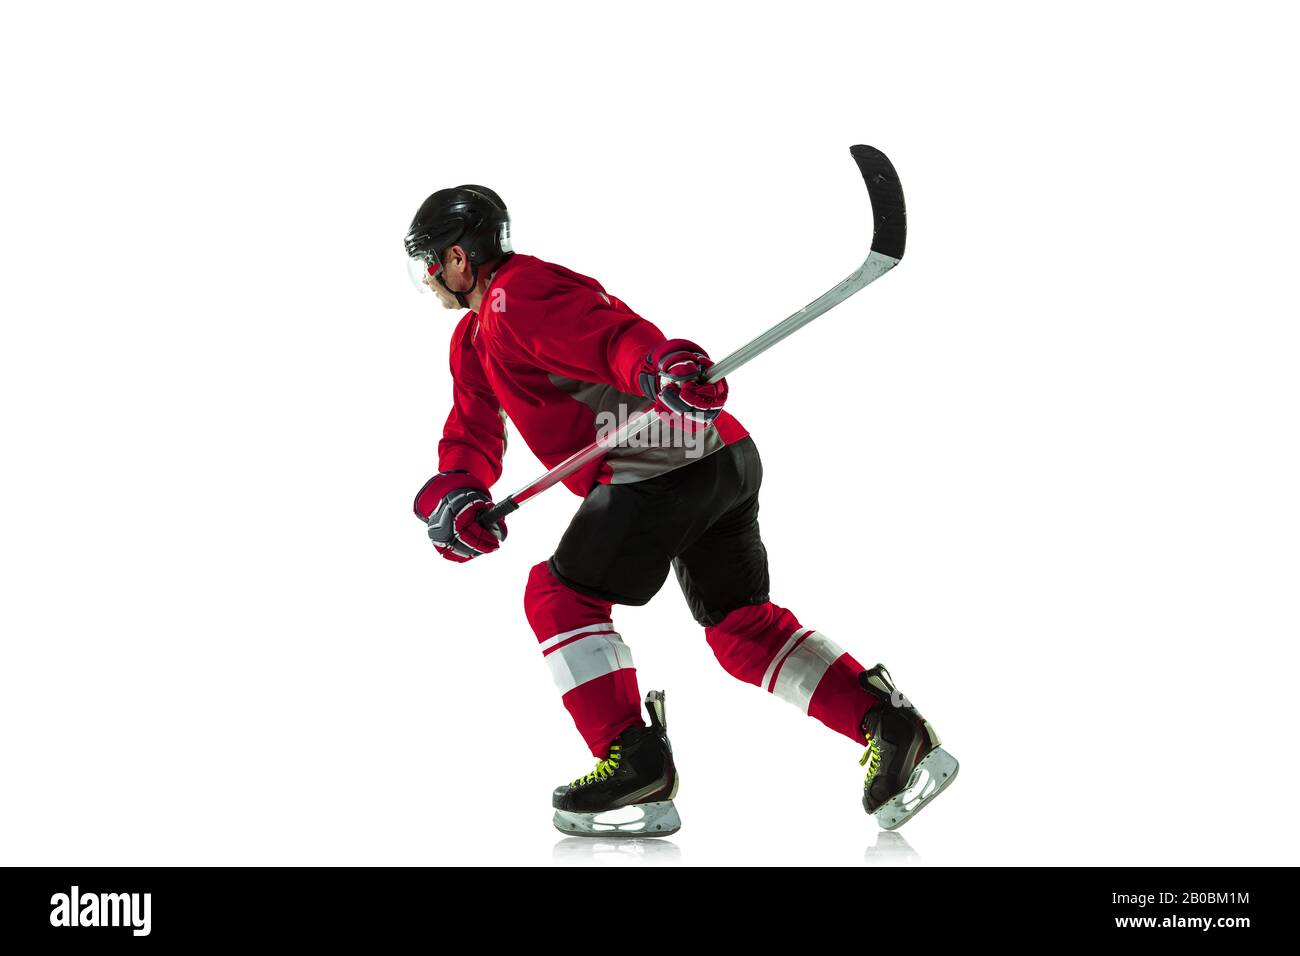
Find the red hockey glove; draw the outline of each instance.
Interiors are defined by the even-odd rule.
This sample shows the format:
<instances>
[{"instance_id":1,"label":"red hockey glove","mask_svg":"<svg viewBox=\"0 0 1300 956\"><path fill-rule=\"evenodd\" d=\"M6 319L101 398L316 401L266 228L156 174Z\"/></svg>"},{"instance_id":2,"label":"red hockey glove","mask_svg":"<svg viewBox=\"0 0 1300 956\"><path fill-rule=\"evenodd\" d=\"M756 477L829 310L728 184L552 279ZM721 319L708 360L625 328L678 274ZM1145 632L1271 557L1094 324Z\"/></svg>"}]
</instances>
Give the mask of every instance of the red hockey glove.
<instances>
[{"instance_id":1,"label":"red hockey glove","mask_svg":"<svg viewBox=\"0 0 1300 956\"><path fill-rule=\"evenodd\" d=\"M478 516L493 505L487 488L463 470L438 474L429 480L416 496L414 507L416 515L428 523L428 534L439 554L448 559L460 563L496 550L508 534L504 521L499 521L489 530L478 523Z\"/></svg>"},{"instance_id":2,"label":"red hockey glove","mask_svg":"<svg viewBox=\"0 0 1300 956\"><path fill-rule=\"evenodd\" d=\"M646 356L638 376L638 382L645 396L655 401L655 409L682 423L683 427L692 430L709 427L720 413L727 398L728 388L725 379L708 384L697 381L714 363L698 345L685 339L671 339L662 343Z\"/></svg>"}]
</instances>

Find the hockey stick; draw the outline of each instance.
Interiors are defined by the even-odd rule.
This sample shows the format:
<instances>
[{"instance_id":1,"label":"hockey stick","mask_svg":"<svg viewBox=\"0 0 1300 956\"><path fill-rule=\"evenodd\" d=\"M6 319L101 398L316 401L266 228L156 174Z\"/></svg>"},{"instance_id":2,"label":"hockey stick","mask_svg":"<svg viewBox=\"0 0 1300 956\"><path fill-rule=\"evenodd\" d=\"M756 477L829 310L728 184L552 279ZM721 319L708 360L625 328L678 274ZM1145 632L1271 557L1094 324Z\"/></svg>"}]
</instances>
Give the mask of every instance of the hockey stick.
<instances>
[{"instance_id":1,"label":"hockey stick","mask_svg":"<svg viewBox=\"0 0 1300 956\"><path fill-rule=\"evenodd\" d=\"M713 365L702 378L707 383L723 378L842 302L896 266L903 256L906 236L906 216L903 193L894 167L884 153L870 146L856 144L850 151L865 181L873 214L873 236L869 254L861 266L835 287ZM576 453L540 477L482 513L478 522L487 527L518 509L521 504L551 487L644 429L660 417L656 411L646 409L609 434Z\"/></svg>"}]
</instances>

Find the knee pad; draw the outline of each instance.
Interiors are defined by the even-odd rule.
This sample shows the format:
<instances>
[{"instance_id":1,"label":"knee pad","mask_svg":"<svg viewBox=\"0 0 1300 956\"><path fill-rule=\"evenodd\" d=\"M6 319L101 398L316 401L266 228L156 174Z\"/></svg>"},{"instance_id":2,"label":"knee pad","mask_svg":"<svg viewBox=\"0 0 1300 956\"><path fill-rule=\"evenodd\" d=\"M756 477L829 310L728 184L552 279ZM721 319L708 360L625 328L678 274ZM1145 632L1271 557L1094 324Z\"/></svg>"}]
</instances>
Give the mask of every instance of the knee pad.
<instances>
[{"instance_id":1,"label":"knee pad","mask_svg":"<svg viewBox=\"0 0 1300 956\"><path fill-rule=\"evenodd\" d=\"M525 613L540 642L560 633L588 624L610 622L611 602L577 592L556 577L545 561L534 566L530 571L525 590L524 601Z\"/></svg>"},{"instance_id":2,"label":"knee pad","mask_svg":"<svg viewBox=\"0 0 1300 956\"><path fill-rule=\"evenodd\" d=\"M764 677L786 642L803 630L793 613L769 602L741 607L727 614L720 623L705 628L706 640L723 668L738 679L760 686L764 685Z\"/></svg>"}]
</instances>

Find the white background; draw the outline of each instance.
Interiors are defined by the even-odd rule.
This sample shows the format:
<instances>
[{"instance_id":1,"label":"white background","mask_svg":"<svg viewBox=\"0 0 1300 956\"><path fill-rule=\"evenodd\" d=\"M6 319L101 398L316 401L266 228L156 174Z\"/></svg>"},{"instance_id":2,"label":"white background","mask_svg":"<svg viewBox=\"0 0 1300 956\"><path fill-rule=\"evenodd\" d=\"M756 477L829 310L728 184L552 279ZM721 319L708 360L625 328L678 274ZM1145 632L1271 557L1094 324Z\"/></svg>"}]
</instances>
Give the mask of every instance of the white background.
<instances>
[{"instance_id":1,"label":"white background","mask_svg":"<svg viewBox=\"0 0 1300 956\"><path fill-rule=\"evenodd\" d=\"M2 429L3 648L0 663L0 862L13 864L570 863L1280 864L1296 862L1294 706L1298 658L1297 203L1292 15L1283 4L1088 3L541 5L493 4L44 4L7 7L0 39L4 93ZM681 833L657 846L564 843L550 825L550 790L594 764L557 696L521 608L526 569L550 554L578 499L555 489L517 513L502 552L462 567L436 559L409 502L429 473L451 390L445 348L455 317L410 288L399 240L428 192L466 181L491 185L510 203L516 248L591 274L663 329L724 353L823 292L866 254L867 196L846 148L859 141L885 149L900 171L910 211L906 260L896 271L732 378L732 405L765 456L763 519L776 599L869 665L883 661L963 763L960 780L888 845L860 805L859 748L719 668L671 580L650 606L616 612L645 689L664 688L681 775ZM516 433L500 489L508 493L540 472Z\"/></svg>"}]
</instances>

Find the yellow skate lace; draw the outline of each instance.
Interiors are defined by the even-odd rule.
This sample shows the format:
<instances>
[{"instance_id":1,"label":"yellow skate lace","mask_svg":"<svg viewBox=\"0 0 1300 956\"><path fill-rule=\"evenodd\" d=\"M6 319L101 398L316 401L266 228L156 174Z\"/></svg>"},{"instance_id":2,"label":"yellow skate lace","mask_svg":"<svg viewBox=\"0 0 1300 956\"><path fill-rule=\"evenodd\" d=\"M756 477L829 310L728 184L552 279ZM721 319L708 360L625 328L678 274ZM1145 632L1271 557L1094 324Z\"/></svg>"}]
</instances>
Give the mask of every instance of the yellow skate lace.
<instances>
[{"instance_id":1,"label":"yellow skate lace","mask_svg":"<svg viewBox=\"0 0 1300 956\"><path fill-rule=\"evenodd\" d=\"M618 768L621 757L620 744L613 744L608 758L598 761L595 769L586 775L571 781L571 786L579 786L595 782L602 781L613 774Z\"/></svg>"},{"instance_id":2,"label":"yellow skate lace","mask_svg":"<svg viewBox=\"0 0 1300 956\"><path fill-rule=\"evenodd\" d=\"M880 752L876 741L868 735L868 746L859 762L860 766L868 766L864 787L869 786L872 779L878 771L880 760Z\"/></svg>"}]
</instances>

